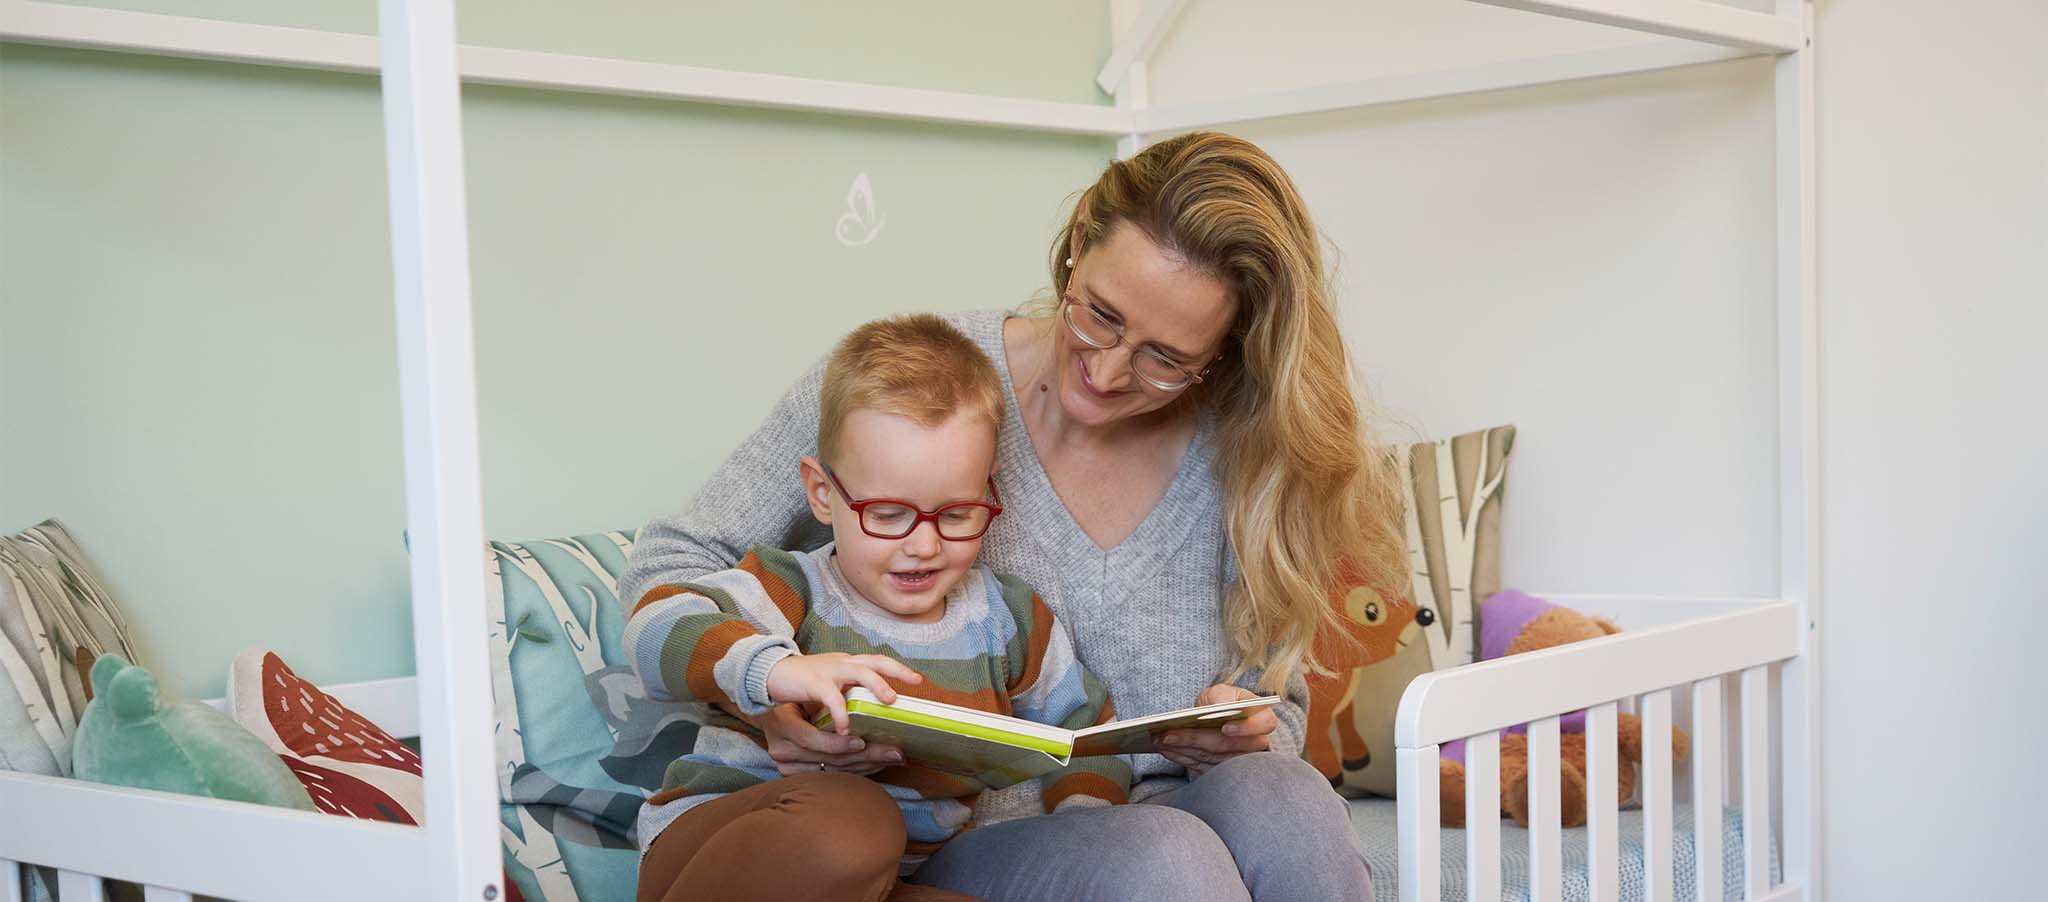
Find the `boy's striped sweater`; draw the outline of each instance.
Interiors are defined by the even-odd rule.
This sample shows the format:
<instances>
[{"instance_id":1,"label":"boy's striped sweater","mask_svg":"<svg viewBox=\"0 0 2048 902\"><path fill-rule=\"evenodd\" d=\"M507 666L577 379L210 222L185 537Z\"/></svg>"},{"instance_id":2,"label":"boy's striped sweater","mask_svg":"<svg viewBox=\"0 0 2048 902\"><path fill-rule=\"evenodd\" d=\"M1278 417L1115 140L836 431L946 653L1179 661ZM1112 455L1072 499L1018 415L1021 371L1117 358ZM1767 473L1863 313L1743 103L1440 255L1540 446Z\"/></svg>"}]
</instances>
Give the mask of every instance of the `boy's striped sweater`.
<instances>
[{"instance_id":1,"label":"boy's striped sweater","mask_svg":"<svg viewBox=\"0 0 2048 902\"><path fill-rule=\"evenodd\" d=\"M902 661L926 677L920 685L891 684L905 695L1077 729L1114 719L1105 687L1080 664L1067 633L1044 602L1024 583L977 565L950 594L943 618L930 624L909 623L864 599L843 579L828 545L813 552L793 553L766 547L752 549L734 569L712 573L690 583L655 586L640 597L625 627L625 643L637 674L653 698L708 702L730 712L754 715L773 707L766 693L767 671L784 657L798 653L884 654ZM718 717L701 729L692 753L672 763L641 819L642 848L688 807L780 776L759 732L736 718ZM913 855L925 853L966 826L982 784L953 774L907 764L873 774L902 808ZM1132 775L1123 757L1090 757L1039 778L1047 812L1071 799L1070 804L1123 803Z\"/></svg>"}]
</instances>

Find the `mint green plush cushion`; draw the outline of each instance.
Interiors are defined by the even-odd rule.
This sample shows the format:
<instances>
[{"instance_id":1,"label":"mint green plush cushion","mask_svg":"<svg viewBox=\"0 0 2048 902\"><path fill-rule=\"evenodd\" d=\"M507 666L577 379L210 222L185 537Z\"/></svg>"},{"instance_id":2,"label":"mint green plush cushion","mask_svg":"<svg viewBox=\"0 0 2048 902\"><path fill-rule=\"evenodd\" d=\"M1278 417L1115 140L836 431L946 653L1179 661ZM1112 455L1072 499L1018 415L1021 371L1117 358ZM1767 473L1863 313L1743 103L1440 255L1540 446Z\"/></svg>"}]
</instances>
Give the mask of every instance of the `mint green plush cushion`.
<instances>
[{"instance_id":1,"label":"mint green plush cushion","mask_svg":"<svg viewBox=\"0 0 2048 902\"><path fill-rule=\"evenodd\" d=\"M82 715L72 750L75 778L102 783L314 811L308 793L277 755L246 729L207 705L190 702L170 704L161 697L153 675L115 654L98 657L91 672L94 696Z\"/></svg>"}]
</instances>

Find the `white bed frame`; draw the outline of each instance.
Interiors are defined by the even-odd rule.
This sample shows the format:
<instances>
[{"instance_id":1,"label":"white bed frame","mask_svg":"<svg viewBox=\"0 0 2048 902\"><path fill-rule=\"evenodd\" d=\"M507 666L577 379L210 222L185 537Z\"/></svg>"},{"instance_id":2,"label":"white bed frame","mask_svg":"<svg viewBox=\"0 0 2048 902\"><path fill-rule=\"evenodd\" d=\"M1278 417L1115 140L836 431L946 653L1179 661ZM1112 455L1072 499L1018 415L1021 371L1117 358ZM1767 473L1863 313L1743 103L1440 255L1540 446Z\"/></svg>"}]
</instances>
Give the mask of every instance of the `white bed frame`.
<instances>
[{"instance_id":1,"label":"white bed frame","mask_svg":"<svg viewBox=\"0 0 2048 902\"><path fill-rule=\"evenodd\" d=\"M428 826L419 828L0 772L0 902L16 902L22 864L57 867L64 902L102 899L104 877L144 884L147 899L495 900L503 894L486 651L478 449L458 82L494 84L1115 137L1120 155L1135 153L1148 136L1278 117L1701 64L1760 54L1775 56L1780 585L1776 599L1553 596L1566 603L1623 611L1631 626L1663 623L1602 640L1424 675L1408 687L1397 716L1401 899L1437 901L1440 878L1436 761L1439 744L1468 737L1468 809L1491 811L1497 791L1497 728L1530 721L1532 899L1562 899L1557 790L1558 714L1588 707L1590 885L1595 901L1618 899L1617 817L1613 785L1615 711L1632 708L1644 719L1648 902L1670 902L1673 794L1668 725L1689 707L1699 899L1721 899L1721 806L1734 801L1743 815L1743 897L1756 901L1821 898L1821 829L1818 805L1818 406L1814 240L1814 104L1811 0L1778 0L1769 14L1698 0L1476 0L1674 37L1652 44L1172 106L1147 104L1146 64L1186 0L1145 0L1097 77L1114 108L456 45L451 0L380 0L382 40L367 36L14 0L0 0L0 41L383 75L418 677L336 688L370 719L423 740ZM1468 899L1499 899L1499 820L1475 816L1468 828ZM1732 677L1738 686L1731 730L1724 697ZM1782 883L1770 878L1773 844L1783 861Z\"/></svg>"}]
</instances>

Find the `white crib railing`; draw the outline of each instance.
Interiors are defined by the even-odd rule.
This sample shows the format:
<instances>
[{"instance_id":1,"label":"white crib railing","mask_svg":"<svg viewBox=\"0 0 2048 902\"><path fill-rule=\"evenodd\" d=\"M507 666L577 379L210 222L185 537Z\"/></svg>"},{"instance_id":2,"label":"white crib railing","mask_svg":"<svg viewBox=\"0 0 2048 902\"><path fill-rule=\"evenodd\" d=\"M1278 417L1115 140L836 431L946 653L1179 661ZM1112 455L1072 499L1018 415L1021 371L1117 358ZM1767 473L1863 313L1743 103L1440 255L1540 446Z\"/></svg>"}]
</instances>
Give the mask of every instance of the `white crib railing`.
<instances>
[{"instance_id":1,"label":"white crib railing","mask_svg":"<svg viewBox=\"0 0 2048 902\"><path fill-rule=\"evenodd\" d=\"M0 773L8 806L0 816L0 848L8 851L0 863L0 902L20 902L20 868L33 864L57 869L62 902L95 902L103 897L102 877L144 884L148 900L190 899L192 893L231 899L419 899L419 885L428 868L427 835L419 828L271 807L16 773Z\"/></svg>"},{"instance_id":2,"label":"white crib railing","mask_svg":"<svg viewBox=\"0 0 2048 902\"><path fill-rule=\"evenodd\" d=\"M426 831L416 827L0 770L0 887L0 902L21 902L21 871L36 865L57 870L61 901L104 899L104 879L122 880L143 886L145 902L180 902L199 895L229 899L418 899L428 856ZM322 687L348 707L402 740L419 737L418 679L402 677ZM324 867L317 862L350 862L362 866ZM208 699L206 703L226 712L225 699Z\"/></svg>"},{"instance_id":3,"label":"white crib railing","mask_svg":"<svg viewBox=\"0 0 2048 902\"><path fill-rule=\"evenodd\" d=\"M1405 902L1439 902L1442 888L1438 769L1439 744L1466 738L1466 896L1468 902L1497 902L1502 898L1500 818L1485 815L1499 809L1499 728L1528 723L1530 902L1556 902L1563 898L1563 829L1560 823L1559 716L1586 709L1588 888L1593 902L1619 902L1621 870L1617 789L1617 713L1620 700L1639 697L1643 748L1638 791L1644 810L1645 902L1673 901L1672 690L1690 686L1693 826L1698 901L1724 898L1722 859L1724 748L1722 701L1724 675L1740 674L1740 764L1744 899L1799 899L1798 886L1772 887L1772 826L1770 666L1800 654L1802 621L1795 603L1775 602L1706 619L1644 630L1424 675L1406 689L1397 717L1400 898Z\"/></svg>"}]
</instances>

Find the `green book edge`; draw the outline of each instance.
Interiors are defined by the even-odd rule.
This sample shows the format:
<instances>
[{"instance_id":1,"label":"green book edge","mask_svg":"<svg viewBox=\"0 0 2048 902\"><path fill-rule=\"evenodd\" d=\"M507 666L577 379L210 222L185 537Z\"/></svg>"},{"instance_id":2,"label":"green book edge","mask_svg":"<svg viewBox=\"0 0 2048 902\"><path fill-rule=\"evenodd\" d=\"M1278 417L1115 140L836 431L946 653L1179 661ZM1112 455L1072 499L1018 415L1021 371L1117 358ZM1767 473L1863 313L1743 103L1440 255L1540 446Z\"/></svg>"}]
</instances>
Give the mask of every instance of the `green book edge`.
<instances>
[{"instance_id":1,"label":"green book edge","mask_svg":"<svg viewBox=\"0 0 2048 902\"><path fill-rule=\"evenodd\" d=\"M848 714L859 714L937 730L956 735L996 742L1046 753L1065 762L1074 748L1071 742L1066 743L910 711L876 703L849 699L847 705ZM830 723L830 712L823 712L817 723L821 727Z\"/></svg>"}]
</instances>

